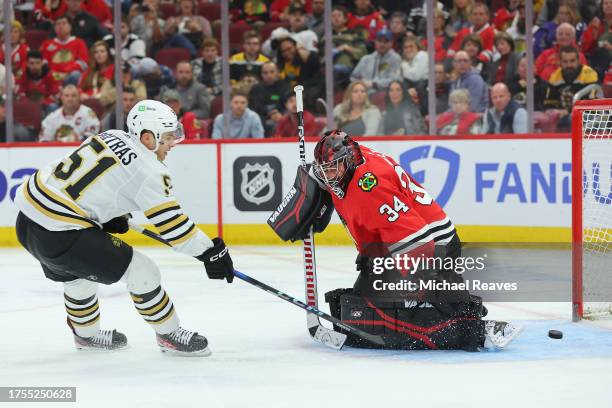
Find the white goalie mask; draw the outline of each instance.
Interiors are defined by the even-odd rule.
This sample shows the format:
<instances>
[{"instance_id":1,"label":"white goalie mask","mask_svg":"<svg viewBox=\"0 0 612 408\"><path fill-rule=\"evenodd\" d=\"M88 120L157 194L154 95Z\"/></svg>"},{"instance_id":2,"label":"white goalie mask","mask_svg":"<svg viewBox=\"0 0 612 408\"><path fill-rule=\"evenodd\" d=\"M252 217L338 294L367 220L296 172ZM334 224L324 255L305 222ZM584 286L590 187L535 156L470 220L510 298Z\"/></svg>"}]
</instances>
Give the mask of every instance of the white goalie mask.
<instances>
[{"instance_id":1,"label":"white goalie mask","mask_svg":"<svg viewBox=\"0 0 612 408\"><path fill-rule=\"evenodd\" d=\"M175 113L168 105L154 100L144 100L137 103L129 112L126 120L130 136L136 140L140 141L141 134L144 130L149 131L154 134L156 143L153 152L157 151L159 146L168 135L172 136L176 144L180 143L184 138L184 130Z\"/></svg>"}]
</instances>

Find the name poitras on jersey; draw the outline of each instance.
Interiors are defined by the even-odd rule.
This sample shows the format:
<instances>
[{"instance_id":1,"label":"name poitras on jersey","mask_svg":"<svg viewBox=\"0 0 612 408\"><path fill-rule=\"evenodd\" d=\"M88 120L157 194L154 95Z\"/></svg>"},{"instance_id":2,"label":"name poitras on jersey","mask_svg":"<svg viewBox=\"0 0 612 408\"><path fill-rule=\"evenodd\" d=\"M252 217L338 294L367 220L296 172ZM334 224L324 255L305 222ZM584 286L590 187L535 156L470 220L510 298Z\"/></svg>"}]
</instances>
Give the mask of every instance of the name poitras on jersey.
<instances>
[{"instance_id":1,"label":"name poitras on jersey","mask_svg":"<svg viewBox=\"0 0 612 408\"><path fill-rule=\"evenodd\" d=\"M127 133L115 129L87 139L76 149L63 158L44 166L26 180L18 189L15 198L15 204L27 217L48 230L57 231L98 227L113 218L141 210L163 237L179 251L196 257L213 245L211 241L183 212L181 207L172 193L171 179L167 167L150 151L138 141L133 141Z\"/></svg>"}]
</instances>

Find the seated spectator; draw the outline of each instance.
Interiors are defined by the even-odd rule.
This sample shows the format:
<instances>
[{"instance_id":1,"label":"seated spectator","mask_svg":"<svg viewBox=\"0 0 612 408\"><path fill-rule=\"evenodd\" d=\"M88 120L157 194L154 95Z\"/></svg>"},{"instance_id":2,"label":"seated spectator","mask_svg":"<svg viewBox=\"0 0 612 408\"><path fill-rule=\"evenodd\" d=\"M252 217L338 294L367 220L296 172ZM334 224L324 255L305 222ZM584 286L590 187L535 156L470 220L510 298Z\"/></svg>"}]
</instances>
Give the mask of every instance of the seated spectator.
<instances>
[{"instance_id":1,"label":"seated spectator","mask_svg":"<svg viewBox=\"0 0 612 408\"><path fill-rule=\"evenodd\" d=\"M57 83L53 79L48 65L43 64L42 54L37 50L30 50L27 56L25 73L17 80L17 90L16 92L19 97L26 97L33 101L41 104L45 109L45 113L47 113L58 108L58 100L57 95L60 90L56 87Z\"/></svg>"},{"instance_id":2,"label":"seated spectator","mask_svg":"<svg viewBox=\"0 0 612 408\"><path fill-rule=\"evenodd\" d=\"M258 115L248 108L248 99L246 94L239 92L233 92L231 96L229 126L229 134L224 134L224 115L220 114L214 119L212 139L229 138L235 139L242 138L264 138L264 130Z\"/></svg>"},{"instance_id":3,"label":"seated spectator","mask_svg":"<svg viewBox=\"0 0 612 408\"><path fill-rule=\"evenodd\" d=\"M490 15L488 7L483 3L475 3L471 9L470 16L471 27L464 28L458 32L448 51L448 56L453 57L456 52L460 50L463 39L468 35L473 33L479 35L482 41L483 49L481 57L484 60L490 61L492 57L493 53L495 30L489 23Z\"/></svg>"},{"instance_id":4,"label":"seated spectator","mask_svg":"<svg viewBox=\"0 0 612 408\"><path fill-rule=\"evenodd\" d=\"M169 89L173 89L177 91L180 96L181 106L187 112L193 112L199 118L207 119L210 115L211 97L206 87L202 84L195 80L191 65L188 61L180 61L176 67L176 85L172 87L165 86L161 92L163 101L163 94Z\"/></svg>"},{"instance_id":5,"label":"seated spectator","mask_svg":"<svg viewBox=\"0 0 612 408\"><path fill-rule=\"evenodd\" d=\"M503 82L499 82L491 87L491 101L493 106L486 111L484 115L483 128L485 134L524 134L528 132L527 123L527 111L511 98L511 94L507 86Z\"/></svg>"},{"instance_id":6,"label":"seated spectator","mask_svg":"<svg viewBox=\"0 0 612 408\"><path fill-rule=\"evenodd\" d=\"M352 29L359 27L368 31L369 36L368 39L373 40L378 32L385 27L385 21L381 15L372 4L370 0L355 0L354 5L355 7L353 13L349 13L348 27Z\"/></svg>"},{"instance_id":7,"label":"seated spectator","mask_svg":"<svg viewBox=\"0 0 612 408\"><path fill-rule=\"evenodd\" d=\"M163 65L159 65L156 61L148 57L144 57L139 63L135 70L136 78L141 80L145 83L147 98L152 99L157 99L160 95L160 91L163 86L169 87L173 87L175 83L175 80L170 69Z\"/></svg>"},{"instance_id":8,"label":"seated spectator","mask_svg":"<svg viewBox=\"0 0 612 408\"><path fill-rule=\"evenodd\" d=\"M437 117L437 133L441 135L472 135L481 133L480 119L480 115L470 110L470 93L465 89L457 89L450 92L449 101L451 110L444 112Z\"/></svg>"},{"instance_id":9,"label":"seated spectator","mask_svg":"<svg viewBox=\"0 0 612 408\"><path fill-rule=\"evenodd\" d=\"M48 141L69 142L76 142L81 141L92 135L98 134L100 129L100 123L95 112L88 107L81 104L79 88L72 84L68 84L62 89L60 98L62 103L62 106L48 115L42 122L41 133L39 139L42 142Z\"/></svg>"},{"instance_id":10,"label":"seated spectator","mask_svg":"<svg viewBox=\"0 0 612 408\"><path fill-rule=\"evenodd\" d=\"M511 36L514 41L515 45L515 52L521 53L525 53L527 48L526 45L526 23L525 4L525 0L519 0L518 13L514 17L510 25L505 31ZM540 29L536 24L532 24L532 34L534 34Z\"/></svg>"},{"instance_id":11,"label":"seated spectator","mask_svg":"<svg viewBox=\"0 0 612 408\"><path fill-rule=\"evenodd\" d=\"M601 0L600 17L595 16L589 24L583 34L582 39L581 50L587 57L592 67L597 71L600 78L604 78L606 71L612 63L612 0Z\"/></svg>"},{"instance_id":12,"label":"seated spectator","mask_svg":"<svg viewBox=\"0 0 612 408\"><path fill-rule=\"evenodd\" d=\"M495 46L498 52L498 54L494 60L489 66L487 82L491 84L499 82L504 82L508 84L519 74L517 73L520 56L514 52L514 41L510 35L504 32L498 32L495 37Z\"/></svg>"},{"instance_id":13,"label":"seated spectator","mask_svg":"<svg viewBox=\"0 0 612 408\"><path fill-rule=\"evenodd\" d=\"M423 118L417 105L412 101L403 85L401 81L392 81L386 93L385 102L385 112L383 116L381 134L386 135L413 135L426 134L426 130Z\"/></svg>"},{"instance_id":14,"label":"seated spectator","mask_svg":"<svg viewBox=\"0 0 612 408\"><path fill-rule=\"evenodd\" d=\"M319 40L324 37L324 20L325 0L312 0L311 4L312 8L310 14L310 18L308 22L307 28L312 31L316 34Z\"/></svg>"},{"instance_id":15,"label":"seated spectator","mask_svg":"<svg viewBox=\"0 0 612 408\"><path fill-rule=\"evenodd\" d=\"M71 36L71 23L67 16L62 16L55 20L54 26L56 37L52 39L44 41L40 48L43 57L50 69L57 88L63 83L78 84L82 73L86 70L89 60L89 52L86 44L82 39Z\"/></svg>"},{"instance_id":16,"label":"seated spectator","mask_svg":"<svg viewBox=\"0 0 612 408\"><path fill-rule=\"evenodd\" d=\"M381 114L378 108L370 103L367 93L367 88L364 81L358 80L350 84L345 93L342 103L336 106L333 112L335 128L340 129L351 135L360 136L369 136L378 135L380 131L381 119Z\"/></svg>"},{"instance_id":17,"label":"seated spectator","mask_svg":"<svg viewBox=\"0 0 612 408\"><path fill-rule=\"evenodd\" d=\"M252 73L246 73L241 79L241 80L232 84L232 91L234 91L248 95L250 92L253 86L257 85L260 81L260 77Z\"/></svg>"},{"instance_id":18,"label":"seated spectator","mask_svg":"<svg viewBox=\"0 0 612 408\"><path fill-rule=\"evenodd\" d=\"M404 37L408 32L407 29L408 17L404 11L398 11L393 13L389 19L389 29L393 36L393 48L398 54L402 55L402 48Z\"/></svg>"},{"instance_id":19,"label":"seated spectator","mask_svg":"<svg viewBox=\"0 0 612 408\"><path fill-rule=\"evenodd\" d=\"M556 31L560 24L566 23L575 28L575 41L579 41L584 27L576 2L572 0L564 0L559 3L556 15L553 20L543 24L534 35L534 57L536 58L544 51L554 46L557 40L557 35Z\"/></svg>"},{"instance_id":20,"label":"seated spectator","mask_svg":"<svg viewBox=\"0 0 612 408\"><path fill-rule=\"evenodd\" d=\"M101 123L101 131L104 131L112 129L117 129L122 128L124 131L129 133L126 119L130 111L133 107L138 101L136 97L135 90L128 86L123 88L122 100L123 120L123 126L118 126L116 122L116 110L113 108L106 114Z\"/></svg>"},{"instance_id":21,"label":"seated spectator","mask_svg":"<svg viewBox=\"0 0 612 408\"><path fill-rule=\"evenodd\" d=\"M448 81L448 76L443 62L437 62L434 67L435 79L436 112L438 114L446 111L449 107L449 101L450 85ZM423 81L414 88L409 88L408 93L413 101L420 107L420 111L422 115L429 115L428 96L428 81Z\"/></svg>"},{"instance_id":22,"label":"seated spectator","mask_svg":"<svg viewBox=\"0 0 612 408\"><path fill-rule=\"evenodd\" d=\"M243 39L243 52L240 52L231 56L230 61L230 79L233 81L239 81L246 72L254 73L259 77L261 77L261 69L263 64L269 60L267 57L260 53L261 47L261 39L255 30L244 32Z\"/></svg>"},{"instance_id":23,"label":"seated spectator","mask_svg":"<svg viewBox=\"0 0 612 408\"><path fill-rule=\"evenodd\" d=\"M270 61L264 64L262 70L262 81L251 88L249 95L249 107L259 115L265 130L265 135L269 137L274 134L277 124L281 119L285 109L284 97L290 90L289 85L284 81L280 79L278 68L275 63Z\"/></svg>"},{"instance_id":24,"label":"seated spectator","mask_svg":"<svg viewBox=\"0 0 612 408\"><path fill-rule=\"evenodd\" d=\"M102 86L104 82L112 80L114 75L114 61L110 57L110 50L106 41L98 41L91 47L90 56L90 60L88 69L81 78L79 85L81 92L81 97L84 99L90 97L99 98Z\"/></svg>"},{"instance_id":25,"label":"seated spectator","mask_svg":"<svg viewBox=\"0 0 612 408\"><path fill-rule=\"evenodd\" d=\"M147 91L144 82L138 79L134 79L132 73L132 68L128 62L124 61L122 67L122 82L123 88L131 88L134 92L136 103L148 98L147 97ZM102 85L99 99L106 110L109 110L115 102L117 97L116 93L115 80L114 76L110 81L105 81Z\"/></svg>"},{"instance_id":26,"label":"seated spectator","mask_svg":"<svg viewBox=\"0 0 612 408\"><path fill-rule=\"evenodd\" d=\"M581 64L579 60L579 52L577 48L572 46L565 46L560 49L561 63L558 69L552 73L548 81L544 103L544 108L548 110L553 110L558 114L559 118L557 130L566 132L571 129L571 112L573 105L573 98L575 94L587 86L598 82L597 74L592 68L585 64Z\"/></svg>"},{"instance_id":27,"label":"seated spectator","mask_svg":"<svg viewBox=\"0 0 612 408\"><path fill-rule=\"evenodd\" d=\"M215 96L221 95L223 83L222 80L222 60L219 56L218 47L218 42L213 38L207 38L202 42L201 58L192 60L191 62L194 76L198 81L206 86L210 95L214 97Z\"/></svg>"},{"instance_id":28,"label":"seated spectator","mask_svg":"<svg viewBox=\"0 0 612 408\"><path fill-rule=\"evenodd\" d=\"M307 108L311 109L315 104L316 99L323 94L324 83L321 79L320 72L320 59L318 53L309 51L298 45L294 39L289 37L279 40L278 44L279 56L277 64L280 71L280 78L289 83L292 88L299 83L304 86L304 103Z\"/></svg>"},{"instance_id":29,"label":"seated spectator","mask_svg":"<svg viewBox=\"0 0 612 408\"><path fill-rule=\"evenodd\" d=\"M296 137L298 134L296 95L291 91L285 95L285 113L278 122L273 137ZM318 136L316 130L317 128L315 118L312 113L304 109L303 115L304 136L308 137L311 136Z\"/></svg>"},{"instance_id":30,"label":"seated spectator","mask_svg":"<svg viewBox=\"0 0 612 408\"><path fill-rule=\"evenodd\" d=\"M11 25L10 41L11 43L11 50L12 70L16 81L18 81L25 71L28 51L31 50L25 41L25 31L22 25L19 21L14 20ZM4 52L4 42L2 38L2 44L0 44L0 61L3 62L5 57Z\"/></svg>"},{"instance_id":31,"label":"seated spectator","mask_svg":"<svg viewBox=\"0 0 612 408\"><path fill-rule=\"evenodd\" d=\"M512 79L507 82L508 87L514 100L522 107L526 108L527 100L527 57L525 56L520 59L517 70L517 74ZM543 110L543 104L546 86L546 83L540 78L534 75L533 82L534 108L537 112Z\"/></svg>"},{"instance_id":32,"label":"seated spectator","mask_svg":"<svg viewBox=\"0 0 612 408\"><path fill-rule=\"evenodd\" d=\"M481 37L477 34L469 34L463 38L461 45L461 49L467 52L470 57L472 65L480 74L483 78L483 80L487 78L490 67L489 60L483 52L483 47Z\"/></svg>"},{"instance_id":33,"label":"seated spectator","mask_svg":"<svg viewBox=\"0 0 612 408\"><path fill-rule=\"evenodd\" d=\"M384 28L376 34L375 46L376 50L372 53L365 56L361 59L354 70L351 75L351 81L355 81L360 80L366 87L368 93L373 93L377 91L385 91L391 81L401 79L401 58L392 48L392 34L388 29Z\"/></svg>"},{"instance_id":34,"label":"seated spectator","mask_svg":"<svg viewBox=\"0 0 612 408\"><path fill-rule=\"evenodd\" d=\"M493 22L493 25L497 31L505 31L511 24L514 19L518 14L518 9L521 3L521 0L508 0L503 6L494 11L492 22ZM524 0L522 0L523 4L524 6Z\"/></svg>"},{"instance_id":35,"label":"seated spectator","mask_svg":"<svg viewBox=\"0 0 612 408\"><path fill-rule=\"evenodd\" d=\"M192 58L196 56L198 50L201 46L203 40L208 37L212 37L212 31L210 23L205 17L196 14L198 5L197 0L178 0L178 16L167 18L164 28L164 34L168 40L165 46L185 48L190 51Z\"/></svg>"},{"instance_id":36,"label":"seated spectator","mask_svg":"<svg viewBox=\"0 0 612 408\"><path fill-rule=\"evenodd\" d=\"M34 6L34 15L35 19L40 27L51 27L57 18L66 14L67 8L66 0L36 0Z\"/></svg>"},{"instance_id":37,"label":"seated spectator","mask_svg":"<svg viewBox=\"0 0 612 408\"><path fill-rule=\"evenodd\" d=\"M201 122L193 112L187 111L182 108L181 98L178 92L172 88L163 93L162 102L171 107L176 114L183 127L185 135L185 139L193 140L194 139L201 139L204 134L204 129Z\"/></svg>"},{"instance_id":38,"label":"seated spectator","mask_svg":"<svg viewBox=\"0 0 612 408\"><path fill-rule=\"evenodd\" d=\"M460 31L466 28L471 27L470 19L471 13L472 8L474 4L474 0L453 0L453 6L450 12L449 21L447 25L446 30L449 36L455 38Z\"/></svg>"},{"instance_id":39,"label":"seated spectator","mask_svg":"<svg viewBox=\"0 0 612 408\"><path fill-rule=\"evenodd\" d=\"M560 23L556 30L556 43L554 47L545 50L539 55L535 61L535 74L537 75L545 81L548 81L552 73L560 67L560 51L561 47L570 46L576 46L575 28L568 23ZM587 62L586 59L582 53L580 53L580 63L586 66Z\"/></svg>"},{"instance_id":40,"label":"seated spectator","mask_svg":"<svg viewBox=\"0 0 612 408\"><path fill-rule=\"evenodd\" d=\"M262 48L262 52L266 55L272 57L277 49L278 42L283 38L290 37L294 39L296 43L310 52L318 52L318 37L314 32L308 29L307 22L307 15L303 5L298 2L293 2L289 8L289 28L288 30L283 27L279 27L272 31L270 38L265 41Z\"/></svg>"},{"instance_id":41,"label":"seated spectator","mask_svg":"<svg viewBox=\"0 0 612 408\"><path fill-rule=\"evenodd\" d=\"M411 35L404 37L402 49L403 49L402 54L401 71L403 79L405 80L409 87L412 87L421 81L428 79L428 53L420 49L417 38Z\"/></svg>"},{"instance_id":42,"label":"seated spectator","mask_svg":"<svg viewBox=\"0 0 612 408\"><path fill-rule=\"evenodd\" d=\"M488 106L488 87L479 73L471 64L471 60L466 51L458 51L453 58L453 67L456 74L456 79L451 82L451 90L460 89L467 89L470 95L470 112L484 112Z\"/></svg>"},{"instance_id":43,"label":"seated spectator","mask_svg":"<svg viewBox=\"0 0 612 408\"><path fill-rule=\"evenodd\" d=\"M446 32L445 27L446 19L443 11L439 9L436 9L434 20L434 31L435 41L434 45L435 53L435 62L442 62L446 60L447 56L447 51L454 39ZM427 50L427 39L423 37L422 44L422 49Z\"/></svg>"},{"instance_id":44,"label":"seated spectator","mask_svg":"<svg viewBox=\"0 0 612 408\"><path fill-rule=\"evenodd\" d=\"M348 28L347 24L348 20L348 12L345 7L335 5L332 9L331 19L332 27L332 50L333 66L334 84L337 89L344 89L350 81L350 75L353 70L359 61L367 52L367 47L363 30L356 31ZM322 36L319 46L319 54L324 56L325 44L325 38Z\"/></svg>"},{"instance_id":45,"label":"seated spectator","mask_svg":"<svg viewBox=\"0 0 612 408\"><path fill-rule=\"evenodd\" d=\"M249 24L255 28L263 26L264 23L270 20L268 1L262 0L233 0L229 11L230 13L230 18L232 23L245 24Z\"/></svg>"},{"instance_id":46,"label":"seated spectator","mask_svg":"<svg viewBox=\"0 0 612 408\"><path fill-rule=\"evenodd\" d=\"M162 46L164 38L163 31L166 22L161 17L159 11L158 1L154 0L143 0L141 4L134 3L129 12L135 16L130 21L130 28L132 33L145 42L147 55L154 55L154 52Z\"/></svg>"},{"instance_id":47,"label":"seated spectator","mask_svg":"<svg viewBox=\"0 0 612 408\"><path fill-rule=\"evenodd\" d=\"M146 56L146 44L134 34L129 32L129 25L127 20L125 17L121 23L121 44L122 42L121 56L124 61L128 61L132 65L137 65L140 60ZM103 39L109 46L111 55L115 56L114 43L114 36L112 33L105 36Z\"/></svg>"},{"instance_id":48,"label":"seated spectator","mask_svg":"<svg viewBox=\"0 0 612 408\"><path fill-rule=\"evenodd\" d=\"M95 17L101 25L111 27L112 29L112 17L111 9L107 3L103 0L83 0L81 4L81 8L86 12Z\"/></svg>"},{"instance_id":49,"label":"seated spectator","mask_svg":"<svg viewBox=\"0 0 612 408\"><path fill-rule=\"evenodd\" d=\"M85 41L88 48L108 34L108 30L104 29L100 24L99 20L94 16L83 10L83 0L66 0L67 8L65 16L66 15L70 21L73 35Z\"/></svg>"}]
</instances>

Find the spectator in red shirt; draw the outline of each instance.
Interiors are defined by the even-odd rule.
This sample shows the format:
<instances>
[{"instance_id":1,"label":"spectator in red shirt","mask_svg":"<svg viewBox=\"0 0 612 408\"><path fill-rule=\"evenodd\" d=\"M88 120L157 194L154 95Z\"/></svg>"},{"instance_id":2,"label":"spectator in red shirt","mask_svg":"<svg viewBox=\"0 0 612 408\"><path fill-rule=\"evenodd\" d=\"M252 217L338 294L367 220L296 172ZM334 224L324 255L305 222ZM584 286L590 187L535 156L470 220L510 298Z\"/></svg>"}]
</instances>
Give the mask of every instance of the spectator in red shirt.
<instances>
[{"instance_id":1,"label":"spectator in red shirt","mask_svg":"<svg viewBox=\"0 0 612 408\"><path fill-rule=\"evenodd\" d=\"M286 96L285 106L286 108L286 112L282 117L277 124L275 132L273 137L296 137L298 134L296 99L294 92L289 92ZM304 124L304 136L318 136L316 131L317 127L315 122L315 118L310 111L304 110L303 114Z\"/></svg>"},{"instance_id":2,"label":"spectator in red shirt","mask_svg":"<svg viewBox=\"0 0 612 408\"><path fill-rule=\"evenodd\" d=\"M446 23L446 19L443 11L437 8L435 12L434 23L434 30L435 42L434 46L435 50L435 62L443 62L447 57L447 51L453 41L452 37L446 32L445 27ZM422 41L423 49L427 50L427 40L424 38Z\"/></svg>"},{"instance_id":3,"label":"spectator in red shirt","mask_svg":"<svg viewBox=\"0 0 612 408\"><path fill-rule=\"evenodd\" d=\"M44 25L46 23L50 25L59 17L64 15L67 10L67 5L65 0L36 0L34 7L34 13L36 20L40 23Z\"/></svg>"},{"instance_id":4,"label":"spectator in red shirt","mask_svg":"<svg viewBox=\"0 0 612 408\"><path fill-rule=\"evenodd\" d=\"M25 42L25 31L21 23L16 20L12 22L11 29L10 39L12 51L11 53L12 57L12 69L15 76L15 80L19 80L25 70L26 66L27 54L30 49ZM0 61L4 64L4 43L3 40L0 49Z\"/></svg>"},{"instance_id":5,"label":"spectator in red shirt","mask_svg":"<svg viewBox=\"0 0 612 408\"><path fill-rule=\"evenodd\" d=\"M82 10L94 16L98 20L100 24L107 26L112 27L112 15L110 7L102 0L82 0L81 6Z\"/></svg>"},{"instance_id":6,"label":"spectator in red shirt","mask_svg":"<svg viewBox=\"0 0 612 408\"><path fill-rule=\"evenodd\" d=\"M560 48L567 46L576 46L575 28L570 23L561 23L556 30L556 43L554 47L543 51L538 57L535 62L535 74L547 82L551 75L556 69L560 67ZM579 55L581 65L587 65L587 60L581 52Z\"/></svg>"},{"instance_id":7,"label":"spectator in red shirt","mask_svg":"<svg viewBox=\"0 0 612 408\"><path fill-rule=\"evenodd\" d=\"M81 98L84 99L91 97L97 98L101 95L102 86L105 82L113 79L114 71L114 61L110 56L110 50L107 42L103 41L98 41L91 47L89 67L80 79L79 87L81 90Z\"/></svg>"},{"instance_id":8,"label":"spectator in red shirt","mask_svg":"<svg viewBox=\"0 0 612 408\"><path fill-rule=\"evenodd\" d=\"M355 0L355 9L353 13L349 13L348 24L348 29L353 29L359 26L368 31L369 35L369 40L373 41L377 32L381 30L385 25L385 21L380 14L371 3L371 0Z\"/></svg>"},{"instance_id":9,"label":"spectator in red shirt","mask_svg":"<svg viewBox=\"0 0 612 408\"><path fill-rule=\"evenodd\" d=\"M26 68L23 75L19 79L17 83L17 88L16 92L19 97L26 97L37 103L41 103L45 110L45 115L58 108L58 95L59 91L47 65L43 63L42 54L37 50L30 50L27 55Z\"/></svg>"},{"instance_id":10,"label":"spectator in red shirt","mask_svg":"<svg viewBox=\"0 0 612 408\"><path fill-rule=\"evenodd\" d=\"M587 56L593 69L597 71L600 78L605 77L605 71L608 70L612 62L612 0L602 0L601 7L600 17L594 17L582 35L581 51Z\"/></svg>"},{"instance_id":11,"label":"spectator in red shirt","mask_svg":"<svg viewBox=\"0 0 612 408\"><path fill-rule=\"evenodd\" d=\"M488 7L482 3L477 3L472 7L470 17L471 27L461 29L457 34L448 52L448 56L452 57L457 51L461 49L461 45L464 38L468 35L474 33L479 35L483 43L482 59L488 61L492 60L494 44L495 29L489 24L490 14Z\"/></svg>"},{"instance_id":12,"label":"spectator in red shirt","mask_svg":"<svg viewBox=\"0 0 612 408\"><path fill-rule=\"evenodd\" d=\"M40 48L44 59L47 63L51 71L52 75L58 86L62 83L66 84L71 83L76 85L79 81L82 73L87 67L89 59L89 55L87 47L84 41L71 35L71 24L67 16L63 16L56 19L54 27L56 38L45 41Z\"/></svg>"}]
</instances>

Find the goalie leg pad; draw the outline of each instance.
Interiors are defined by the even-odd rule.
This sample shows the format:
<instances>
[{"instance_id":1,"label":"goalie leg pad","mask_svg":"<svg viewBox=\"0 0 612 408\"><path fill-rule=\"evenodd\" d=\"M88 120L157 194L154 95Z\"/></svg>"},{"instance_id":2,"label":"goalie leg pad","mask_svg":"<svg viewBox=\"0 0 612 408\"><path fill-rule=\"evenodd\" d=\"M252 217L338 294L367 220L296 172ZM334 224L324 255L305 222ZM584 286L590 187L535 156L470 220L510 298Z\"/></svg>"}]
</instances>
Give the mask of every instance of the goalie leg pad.
<instances>
[{"instance_id":1,"label":"goalie leg pad","mask_svg":"<svg viewBox=\"0 0 612 408\"><path fill-rule=\"evenodd\" d=\"M283 199L281 203L268 219L268 224L283 241L292 241L305 239L311 226L314 232L322 232L330 221L333 211L333 206L331 195L320 187L316 181L310 176L305 168L299 166L293 186Z\"/></svg>"},{"instance_id":2,"label":"goalie leg pad","mask_svg":"<svg viewBox=\"0 0 612 408\"><path fill-rule=\"evenodd\" d=\"M353 325L373 334L382 336L386 345L381 347L344 331L338 326L333 327L337 331L348 335L345 345L358 348L395 349L415 350L420 349L460 349L470 351L478 351L484 345L484 323L481 319L483 309L481 299L474 295L468 304L444 305L449 307L440 308L436 305L411 301L400 302L377 298L369 298L355 295L351 289L339 289L325 293L325 299L330 305L331 314L345 323ZM455 310L452 315L447 314L449 309Z\"/></svg>"}]
</instances>

